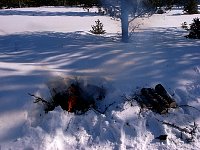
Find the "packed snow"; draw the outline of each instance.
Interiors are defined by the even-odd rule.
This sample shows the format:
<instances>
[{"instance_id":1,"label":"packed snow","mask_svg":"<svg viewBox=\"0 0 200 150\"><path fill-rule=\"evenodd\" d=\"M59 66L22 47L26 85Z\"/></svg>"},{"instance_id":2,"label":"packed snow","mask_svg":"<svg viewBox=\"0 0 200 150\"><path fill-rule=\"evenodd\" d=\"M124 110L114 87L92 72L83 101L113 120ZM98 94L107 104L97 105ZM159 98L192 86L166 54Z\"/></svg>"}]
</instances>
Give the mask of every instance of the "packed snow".
<instances>
[{"instance_id":1,"label":"packed snow","mask_svg":"<svg viewBox=\"0 0 200 150\"><path fill-rule=\"evenodd\" d=\"M120 40L120 21L109 17L99 15L95 9L91 9L89 13L81 8L63 7L40 7L38 8L24 8L0 10L0 91L0 150L39 150L98 149L104 150L116 149L114 150L137 149L200 149L200 120L199 116L200 106L200 40L186 39L187 32L181 28L181 24L184 22L192 23L193 18L200 17L200 15L185 15L181 10L176 9L161 15L156 14L148 18L142 19L138 19L135 23L140 25L131 38L129 43L122 43ZM100 114L92 109L82 115L76 115L64 111L59 107L47 114L44 113L41 105L33 103L33 99L28 93L34 94L48 99L50 95L48 87L52 86L61 88L68 78L76 78L84 84L92 84L104 87L107 90L105 99L99 104L102 109L108 108L105 114ZM128 97L143 87L153 87L160 82L173 97L179 105L189 105L193 107L182 107L169 110L169 113L164 115L157 114L149 110L145 110L141 112L139 105L135 102L132 104L124 99L124 94ZM159 121L164 121L189 130L194 123L198 125L192 142L187 142L188 134L182 133L177 129ZM89 32L97 19L103 23L106 34L102 35L94 35ZM167 134L167 141L161 141L155 138Z\"/></svg>"}]
</instances>

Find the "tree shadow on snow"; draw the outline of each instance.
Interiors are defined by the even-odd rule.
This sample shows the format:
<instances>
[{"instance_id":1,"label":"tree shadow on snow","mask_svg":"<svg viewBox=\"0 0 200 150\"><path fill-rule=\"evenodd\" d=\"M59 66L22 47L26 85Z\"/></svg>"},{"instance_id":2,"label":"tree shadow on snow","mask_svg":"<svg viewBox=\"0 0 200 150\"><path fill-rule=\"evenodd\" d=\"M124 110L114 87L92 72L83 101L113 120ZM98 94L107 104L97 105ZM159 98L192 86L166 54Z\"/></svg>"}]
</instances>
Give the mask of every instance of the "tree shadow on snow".
<instances>
[{"instance_id":1,"label":"tree shadow on snow","mask_svg":"<svg viewBox=\"0 0 200 150\"><path fill-rule=\"evenodd\" d=\"M45 32L30 34L20 34L16 35L0 36L0 86L0 113L9 114L9 112L24 108L27 103L27 100L31 100L27 93L33 93L38 90L38 87L43 87L47 80L55 76L67 77L68 75L73 76L82 76L103 77L110 81L120 94L126 93L137 87L142 87L148 85L154 85L158 83L162 83L168 89L179 96L178 103L182 102L180 93L185 92L183 88L189 88L188 92L194 93L196 89L191 89L195 85L196 81L200 81L198 72L200 55L199 53L200 41L187 39L183 36L182 31L175 28L165 29L161 28L159 29L145 30L135 34L130 43L122 43L115 39L116 37L108 38L93 35L82 32L68 33L55 33ZM117 141L113 138L121 134L114 128L113 133L109 131L108 135L103 135L111 142ZM86 131L92 135L93 139L97 138L101 130L93 134L93 131ZM189 96L184 102L192 101ZM101 127L94 126L93 128L99 130ZM119 98L117 103L121 103L123 100ZM196 92L196 99L200 97ZM86 124L80 122L83 127ZM132 136L137 136L134 132ZM194 106L199 109L200 106ZM3 141L7 139L0 138ZM118 145L121 142L117 140ZM171 86L175 89L170 89ZM96 123L98 125L103 123ZM90 129L90 127L83 128ZM105 120L103 124L106 124Z\"/></svg>"},{"instance_id":2,"label":"tree shadow on snow","mask_svg":"<svg viewBox=\"0 0 200 150\"><path fill-rule=\"evenodd\" d=\"M83 17L90 16L98 16L100 15L94 12L57 12L41 11L27 11L17 10L7 9L5 10L1 10L0 12L0 16L16 15L25 16L79 16Z\"/></svg>"}]
</instances>

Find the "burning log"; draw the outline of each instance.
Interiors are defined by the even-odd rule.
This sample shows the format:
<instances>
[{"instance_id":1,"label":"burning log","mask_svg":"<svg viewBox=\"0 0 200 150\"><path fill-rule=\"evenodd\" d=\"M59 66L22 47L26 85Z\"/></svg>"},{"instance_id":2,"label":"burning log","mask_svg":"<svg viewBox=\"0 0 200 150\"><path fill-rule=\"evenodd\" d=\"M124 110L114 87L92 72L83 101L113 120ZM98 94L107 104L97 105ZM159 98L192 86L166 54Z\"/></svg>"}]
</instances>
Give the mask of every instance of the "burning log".
<instances>
[{"instance_id":1,"label":"burning log","mask_svg":"<svg viewBox=\"0 0 200 150\"><path fill-rule=\"evenodd\" d=\"M77 114L82 114L84 113L92 107L94 109L95 101L104 99L105 97L105 90L104 88L93 85L89 85L92 87L96 89L96 91L91 92L91 90L85 89L77 83L73 83L69 85L69 86L66 90L62 92L58 92L54 89L51 89L51 100L49 101L31 94L28 95L35 97L35 103L41 102L43 104L45 112L47 113L55 109L55 107L59 106L64 110Z\"/></svg>"}]
</instances>

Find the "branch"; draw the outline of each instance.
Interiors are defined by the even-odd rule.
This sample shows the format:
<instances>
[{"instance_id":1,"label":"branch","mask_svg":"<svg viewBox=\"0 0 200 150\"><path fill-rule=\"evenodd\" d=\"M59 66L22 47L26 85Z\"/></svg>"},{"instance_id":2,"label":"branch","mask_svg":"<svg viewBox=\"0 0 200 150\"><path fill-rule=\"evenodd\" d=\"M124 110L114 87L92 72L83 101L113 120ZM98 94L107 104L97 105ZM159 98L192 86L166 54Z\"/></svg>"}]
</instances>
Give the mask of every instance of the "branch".
<instances>
[{"instance_id":1,"label":"branch","mask_svg":"<svg viewBox=\"0 0 200 150\"><path fill-rule=\"evenodd\" d=\"M200 110L193 106L187 105L181 105L178 107L189 107L194 109L200 112Z\"/></svg>"},{"instance_id":2,"label":"branch","mask_svg":"<svg viewBox=\"0 0 200 150\"><path fill-rule=\"evenodd\" d=\"M187 130L189 129L183 128L182 128L174 124L167 122L161 121L159 120L161 123L171 127L177 129L182 132L184 132L190 134L191 134L191 131Z\"/></svg>"},{"instance_id":3,"label":"branch","mask_svg":"<svg viewBox=\"0 0 200 150\"><path fill-rule=\"evenodd\" d=\"M194 121L194 125L193 125L191 130L190 128L190 130L186 128L182 128L172 123L167 122L163 121L160 121L158 118L157 120L163 124L164 124L171 127L180 131L182 135L182 132L186 133L191 135L191 138L188 138L187 141L190 142L192 141L196 132L197 126L197 125Z\"/></svg>"},{"instance_id":4,"label":"branch","mask_svg":"<svg viewBox=\"0 0 200 150\"><path fill-rule=\"evenodd\" d=\"M93 109L94 110L99 113L101 114L105 114L109 107L110 107L116 103L114 102L110 104L105 108L105 110L103 112L99 110L94 107L92 107Z\"/></svg>"},{"instance_id":5,"label":"branch","mask_svg":"<svg viewBox=\"0 0 200 150\"><path fill-rule=\"evenodd\" d=\"M135 30L135 29L139 28L140 25L142 25L142 23L139 23L131 29L129 36L129 38L132 36Z\"/></svg>"},{"instance_id":6,"label":"branch","mask_svg":"<svg viewBox=\"0 0 200 150\"><path fill-rule=\"evenodd\" d=\"M28 95L29 95L35 98L35 99L34 103L38 103L40 100L42 103L49 104L49 102L40 97L36 96L32 94L28 93Z\"/></svg>"},{"instance_id":7,"label":"branch","mask_svg":"<svg viewBox=\"0 0 200 150\"><path fill-rule=\"evenodd\" d=\"M114 102L110 104L105 108L105 110L103 112L104 115L105 113L109 107L110 107L116 103Z\"/></svg>"},{"instance_id":8,"label":"branch","mask_svg":"<svg viewBox=\"0 0 200 150\"><path fill-rule=\"evenodd\" d=\"M134 20L137 18L139 18L145 15L146 14L148 14L148 18L149 17L153 14L151 14L148 12L144 12L144 10L139 11L141 12L137 12L137 16L134 16L130 21L129 19L129 24Z\"/></svg>"},{"instance_id":9,"label":"branch","mask_svg":"<svg viewBox=\"0 0 200 150\"><path fill-rule=\"evenodd\" d=\"M72 117L69 121L65 131L67 131L69 128L70 124L72 120Z\"/></svg>"}]
</instances>

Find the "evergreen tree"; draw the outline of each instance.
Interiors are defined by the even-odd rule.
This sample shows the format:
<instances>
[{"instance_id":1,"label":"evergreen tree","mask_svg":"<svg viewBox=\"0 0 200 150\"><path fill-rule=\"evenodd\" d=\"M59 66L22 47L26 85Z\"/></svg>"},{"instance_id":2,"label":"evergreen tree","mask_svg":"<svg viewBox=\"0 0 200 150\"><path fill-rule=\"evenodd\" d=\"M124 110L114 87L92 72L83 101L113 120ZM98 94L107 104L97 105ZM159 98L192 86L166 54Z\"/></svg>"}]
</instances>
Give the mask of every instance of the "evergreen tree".
<instances>
[{"instance_id":1,"label":"evergreen tree","mask_svg":"<svg viewBox=\"0 0 200 150\"><path fill-rule=\"evenodd\" d=\"M189 0L185 3L184 7L184 11L189 14L197 14L198 12L198 4L197 0Z\"/></svg>"},{"instance_id":2,"label":"evergreen tree","mask_svg":"<svg viewBox=\"0 0 200 150\"><path fill-rule=\"evenodd\" d=\"M103 30L103 25L100 21L98 18L98 20L94 22L97 24L92 26L92 30L90 30L91 33L96 34L104 34L105 32L105 30Z\"/></svg>"},{"instance_id":3,"label":"evergreen tree","mask_svg":"<svg viewBox=\"0 0 200 150\"><path fill-rule=\"evenodd\" d=\"M187 38L200 39L200 22L199 18L195 18L194 17L193 22L194 23L190 24L190 28L187 30L189 31L189 35L186 36Z\"/></svg>"}]
</instances>

